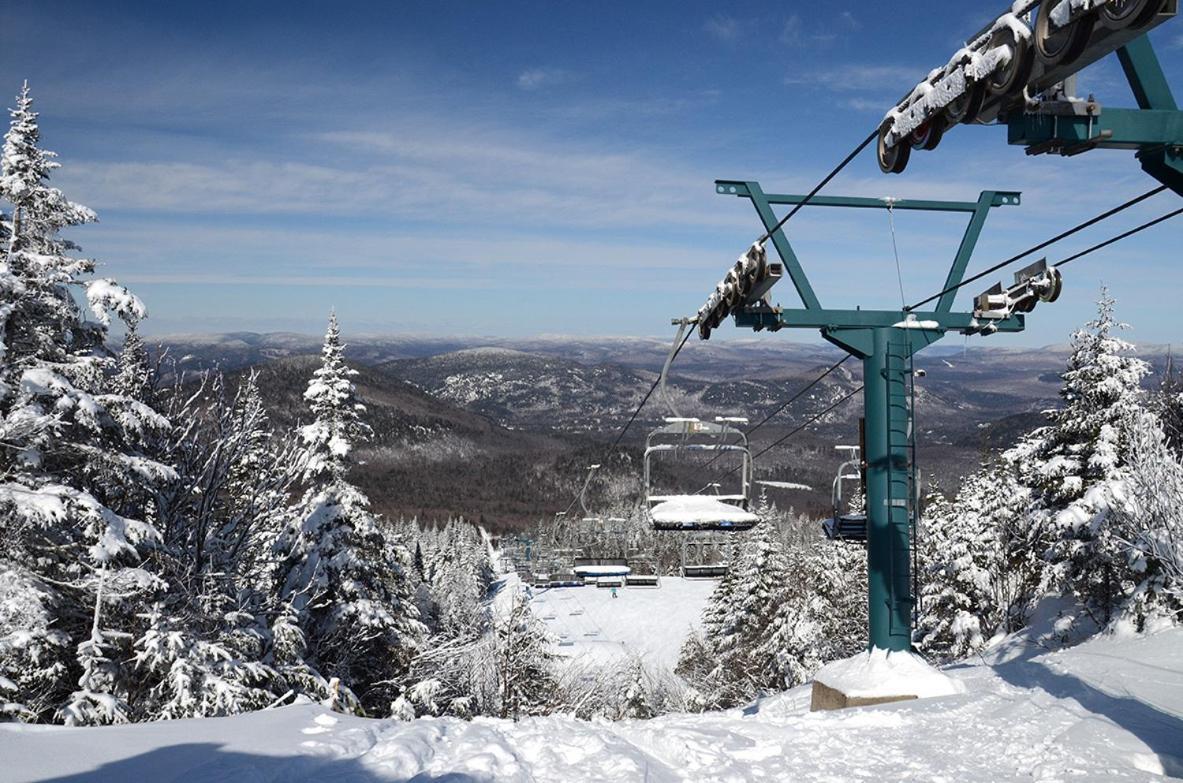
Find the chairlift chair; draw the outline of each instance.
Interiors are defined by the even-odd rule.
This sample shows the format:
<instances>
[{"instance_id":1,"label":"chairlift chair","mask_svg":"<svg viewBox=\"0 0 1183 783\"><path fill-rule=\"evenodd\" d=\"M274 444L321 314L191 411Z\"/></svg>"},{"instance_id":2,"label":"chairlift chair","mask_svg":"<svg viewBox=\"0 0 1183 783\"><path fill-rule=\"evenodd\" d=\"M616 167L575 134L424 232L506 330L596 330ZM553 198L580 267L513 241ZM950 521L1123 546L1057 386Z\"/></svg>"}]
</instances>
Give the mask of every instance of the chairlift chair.
<instances>
[{"instance_id":1,"label":"chairlift chair","mask_svg":"<svg viewBox=\"0 0 1183 783\"><path fill-rule=\"evenodd\" d=\"M833 516L822 522L823 532L827 539L852 543L865 543L867 536L867 513L843 512L842 482L851 480L861 482L861 462L858 446L837 446L837 450L846 450L852 455L850 459L842 463L833 484L832 494Z\"/></svg>"},{"instance_id":2,"label":"chairlift chair","mask_svg":"<svg viewBox=\"0 0 1183 783\"><path fill-rule=\"evenodd\" d=\"M693 530L726 530L739 531L751 529L760 519L748 510L751 498L753 478L752 459L746 436L742 431L725 422L708 422L693 418L666 418L666 423L649 434L646 441L643 464L647 515L654 530L678 531ZM669 494L658 492L653 483L654 456L666 454L678 455L695 451L738 456L741 462L737 484L731 492L708 495L699 493Z\"/></svg>"},{"instance_id":3,"label":"chairlift chair","mask_svg":"<svg viewBox=\"0 0 1183 783\"><path fill-rule=\"evenodd\" d=\"M725 576L730 566L731 548L734 542L726 533L717 531L696 531L687 534L682 540L680 571L683 578L690 579L713 579Z\"/></svg>"},{"instance_id":4,"label":"chairlift chair","mask_svg":"<svg viewBox=\"0 0 1183 783\"><path fill-rule=\"evenodd\" d=\"M660 579L657 566L656 558L652 552L648 550L641 551L629 550L627 560L630 571L625 577L625 586L630 587L660 587Z\"/></svg>"},{"instance_id":5,"label":"chairlift chair","mask_svg":"<svg viewBox=\"0 0 1183 783\"><path fill-rule=\"evenodd\" d=\"M738 531L751 529L760 519L748 510L751 498L753 475L752 458L745 433L735 425L746 423L746 419L739 417L719 417L713 422L681 416L668 392L667 385L669 369L693 320L684 318L674 322L679 327L659 377L659 391L671 415L665 419L665 423L647 435L643 463L646 498L645 509L652 528L661 531L682 531L705 530ZM731 493L706 495L700 493L672 494L657 492L653 482L653 462L656 455L671 454L676 457L694 452L712 453L717 457L728 455L740 458L738 487Z\"/></svg>"}]
</instances>

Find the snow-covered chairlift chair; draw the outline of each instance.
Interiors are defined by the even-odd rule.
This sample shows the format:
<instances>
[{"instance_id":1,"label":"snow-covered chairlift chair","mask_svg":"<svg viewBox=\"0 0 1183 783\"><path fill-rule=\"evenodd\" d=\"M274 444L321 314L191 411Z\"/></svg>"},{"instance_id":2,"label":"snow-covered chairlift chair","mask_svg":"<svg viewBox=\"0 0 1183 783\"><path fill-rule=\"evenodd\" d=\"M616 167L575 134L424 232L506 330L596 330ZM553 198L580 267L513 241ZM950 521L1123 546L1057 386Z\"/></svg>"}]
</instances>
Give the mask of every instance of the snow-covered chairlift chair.
<instances>
[{"instance_id":1,"label":"snow-covered chairlift chair","mask_svg":"<svg viewBox=\"0 0 1183 783\"><path fill-rule=\"evenodd\" d=\"M723 422L707 422L692 418L669 418L665 424L649 434L644 454L644 474L647 516L653 529L671 531L708 530L748 530L759 521L759 517L748 510L752 486L752 460L746 437L742 431ZM738 485L730 494L663 494L656 491L653 484L653 459L657 454L705 451L738 456L740 460Z\"/></svg>"}]
</instances>

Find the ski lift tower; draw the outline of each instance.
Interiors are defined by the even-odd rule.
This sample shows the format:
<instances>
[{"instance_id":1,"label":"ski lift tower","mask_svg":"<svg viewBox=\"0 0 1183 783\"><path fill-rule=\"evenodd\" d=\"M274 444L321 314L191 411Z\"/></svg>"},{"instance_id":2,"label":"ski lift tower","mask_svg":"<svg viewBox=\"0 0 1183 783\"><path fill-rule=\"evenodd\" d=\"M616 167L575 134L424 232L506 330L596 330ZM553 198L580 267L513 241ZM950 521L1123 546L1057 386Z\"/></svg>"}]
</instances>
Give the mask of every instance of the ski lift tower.
<instances>
[{"instance_id":1,"label":"ski lift tower","mask_svg":"<svg viewBox=\"0 0 1183 783\"><path fill-rule=\"evenodd\" d=\"M705 340L727 315L733 316L737 326L756 330L817 329L823 338L863 361L869 591L869 642L872 647L894 651L911 649L913 598L911 585L910 538L918 510L912 459L912 355L949 334L984 334L1023 331L1024 315L1039 301L1052 301L1059 293L1059 273L1041 262L1020 272L1014 285L994 295L990 308L961 313L953 310L955 292L944 293L931 310L905 313L902 307L878 310L823 308L786 235L777 227L773 206L805 203L806 196L766 194L756 181L719 181L715 183L718 194L748 199L754 207L783 263L768 263L762 245L754 245L727 275L698 314L699 336ZM818 207L963 213L970 218L948 272L943 290L960 284L988 214L995 207L1020 205L1020 193L987 190L974 201L890 200L859 197L813 197L807 204ZM769 288L787 273L804 307L796 309L770 305Z\"/></svg>"},{"instance_id":2,"label":"ski lift tower","mask_svg":"<svg viewBox=\"0 0 1183 783\"><path fill-rule=\"evenodd\" d=\"M909 571L910 523L917 512L910 444L912 439L911 356L949 333L974 334L1022 331L1025 315L1039 301L1054 301L1060 291L1059 271L1040 261L1020 271L1009 289L998 285L976 298L973 312L952 312L953 299L990 208L1019 203L1019 194L985 190L976 202L898 201L888 204L878 199L765 194L755 181L716 181L717 193L751 200L784 264L768 264L762 245L754 245L720 283L699 313L700 336L705 340L727 315L733 315L737 326L754 329L817 328L826 339L864 361L870 646L894 650L910 648L912 598ZM1146 33L1176 16L1179 0L1018 0L891 108L879 128L878 161L883 172L902 173L913 150L935 150L944 134L960 124L1005 124L1009 143L1026 147L1027 154L1074 155L1100 148L1132 150L1145 171L1178 195L1183 195L1183 118ZM931 311L823 309L772 210L772 205L797 205L807 201L810 206L962 212L972 215L939 297ZM1138 105L1136 109L1104 108L1093 96L1075 97L1075 75L1086 66L1115 52ZM770 306L766 293L787 271L804 308L788 309Z\"/></svg>"}]
</instances>

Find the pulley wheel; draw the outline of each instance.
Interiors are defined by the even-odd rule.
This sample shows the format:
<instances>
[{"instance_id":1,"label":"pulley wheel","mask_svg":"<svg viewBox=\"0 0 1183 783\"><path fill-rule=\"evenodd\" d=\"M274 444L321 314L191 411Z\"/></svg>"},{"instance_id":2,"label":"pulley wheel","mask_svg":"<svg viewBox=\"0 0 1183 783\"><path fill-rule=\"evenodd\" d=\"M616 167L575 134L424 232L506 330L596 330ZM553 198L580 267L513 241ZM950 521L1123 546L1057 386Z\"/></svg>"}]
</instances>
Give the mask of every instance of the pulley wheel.
<instances>
[{"instance_id":1,"label":"pulley wheel","mask_svg":"<svg viewBox=\"0 0 1183 783\"><path fill-rule=\"evenodd\" d=\"M939 114L931 118L916 129L909 135L908 142L912 148L927 150L934 150L943 138L944 128L943 122Z\"/></svg>"},{"instance_id":2,"label":"pulley wheel","mask_svg":"<svg viewBox=\"0 0 1183 783\"><path fill-rule=\"evenodd\" d=\"M1111 0L1101 7L1100 16L1102 23L1107 27L1114 30L1127 29L1132 29L1136 30L1148 25L1167 4L1168 0Z\"/></svg>"},{"instance_id":3,"label":"pulley wheel","mask_svg":"<svg viewBox=\"0 0 1183 783\"><path fill-rule=\"evenodd\" d=\"M975 121L980 113L985 97L985 84L981 82L975 82L967 85L966 90L959 96L948 103L943 112L943 117L946 130L960 123L969 124Z\"/></svg>"},{"instance_id":4,"label":"pulley wheel","mask_svg":"<svg viewBox=\"0 0 1183 783\"><path fill-rule=\"evenodd\" d=\"M1055 302L1059 297L1062 291L1062 275L1058 268L1054 267L1050 267L1048 271L1052 281L1052 285L1050 289L1047 293L1040 297L1044 302Z\"/></svg>"},{"instance_id":5,"label":"pulley wheel","mask_svg":"<svg viewBox=\"0 0 1183 783\"><path fill-rule=\"evenodd\" d=\"M1091 12L1083 13L1063 27L1054 27L1051 18L1051 11L1057 5L1056 0L1044 0L1040 4L1034 28L1035 48L1041 60L1049 66L1068 64L1077 59L1087 45L1096 20L1096 14Z\"/></svg>"},{"instance_id":6,"label":"pulley wheel","mask_svg":"<svg viewBox=\"0 0 1183 783\"><path fill-rule=\"evenodd\" d=\"M1007 63L994 71L986 80L986 90L991 97L1005 97L1022 91L1029 79L1034 59L1034 49L1029 39L1025 39L1016 35L1012 29L1005 27L993 33L988 45L990 49L1004 44L1010 47L1012 55Z\"/></svg>"},{"instance_id":7,"label":"pulley wheel","mask_svg":"<svg viewBox=\"0 0 1183 783\"><path fill-rule=\"evenodd\" d=\"M877 157L879 166L884 173L900 173L906 168L911 148L904 139L900 139L894 146L888 147L886 143L886 138L891 126L891 122L885 122L880 126L877 150Z\"/></svg>"}]
</instances>

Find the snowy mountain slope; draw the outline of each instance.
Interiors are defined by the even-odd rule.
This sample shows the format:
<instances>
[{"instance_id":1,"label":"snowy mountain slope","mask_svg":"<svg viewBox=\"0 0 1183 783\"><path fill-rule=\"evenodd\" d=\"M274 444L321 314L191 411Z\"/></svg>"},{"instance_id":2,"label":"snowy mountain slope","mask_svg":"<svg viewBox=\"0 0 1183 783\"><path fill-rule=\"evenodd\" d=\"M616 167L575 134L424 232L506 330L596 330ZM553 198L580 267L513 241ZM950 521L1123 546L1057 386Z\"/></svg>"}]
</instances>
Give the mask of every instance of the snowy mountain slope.
<instances>
[{"instance_id":1,"label":"snowy mountain slope","mask_svg":"<svg viewBox=\"0 0 1183 783\"><path fill-rule=\"evenodd\" d=\"M809 713L807 686L767 699L747 709L718 713L672 715L646 721L586 722L561 717L535 718L522 721L423 719L410 723L345 717L308 704L234 717L88 729L0 725L0 780L16 783L28 781L285 781L521 781L575 783L595 781L957 781L1152 781L1183 773L1183 628L1142 637L1096 639L1064 651L1019 659L993 667L983 664L954 666L948 672L967 688L961 695L826 713Z\"/></svg>"},{"instance_id":2,"label":"snowy mountain slope","mask_svg":"<svg viewBox=\"0 0 1183 783\"><path fill-rule=\"evenodd\" d=\"M526 426L535 429L561 428L570 431L604 430L614 425L641 398L654 376L610 364L586 365L565 359L496 347L482 347L442 354L422 359L399 360L382 366L393 375L409 382L438 398L491 417L503 425Z\"/></svg>"},{"instance_id":3,"label":"snowy mountain slope","mask_svg":"<svg viewBox=\"0 0 1183 783\"><path fill-rule=\"evenodd\" d=\"M482 415L431 396L377 368L362 365L354 379L360 401L367 407L362 419L373 429L374 437L357 450L361 462L354 475L379 512L395 518L401 515L440 520L457 514L476 520L485 514L486 521L503 527L535 519L539 508L565 504L571 490L552 469L555 458L571 448L546 435L508 430ZM297 356L270 361L254 369L259 373L258 384L273 423L287 429L308 421L310 415L302 393L318 362L314 357ZM230 373L231 383L237 382L247 370Z\"/></svg>"},{"instance_id":4,"label":"snowy mountain slope","mask_svg":"<svg viewBox=\"0 0 1183 783\"><path fill-rule=\"evenodd\" d=\"M544 621L548 630L560 643L559 652L575 663L609 661L630 655L640 656L651 667L673 671L680 649L690 630L699 625L703 609L717 582L710 580L688 580L677 577L663 577L658 588L625 587L617 591L617 597L613 599L609 590L594 587L560 588L534 591L530 608Z\"/></svg>"}]
</instances>

